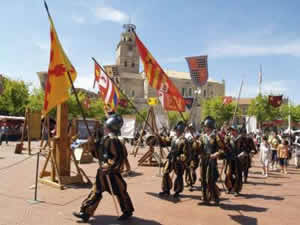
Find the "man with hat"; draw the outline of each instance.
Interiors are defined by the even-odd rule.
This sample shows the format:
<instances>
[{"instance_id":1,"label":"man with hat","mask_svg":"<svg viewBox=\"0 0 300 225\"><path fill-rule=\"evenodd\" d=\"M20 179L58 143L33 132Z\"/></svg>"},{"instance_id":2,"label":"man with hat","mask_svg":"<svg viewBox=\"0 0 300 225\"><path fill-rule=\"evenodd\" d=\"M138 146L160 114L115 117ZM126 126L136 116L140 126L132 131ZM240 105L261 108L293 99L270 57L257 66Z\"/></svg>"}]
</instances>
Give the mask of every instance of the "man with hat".
<instances>
[{"instance_id":1,"label":"man with hat","mask_svg":"<svg viewBox=\"0 0 300 225\"><path fill-rule=\"evenodd\" d=\"M244 179L244 183L247 183L249 168L251 168L251 159L252 155L256 154L257 152L256 146L252 137L248 135L247 134L246 128L243 126L239 131L241 137L239 143L238 150L239 148L239 153L238 157L241 163L242 172Z\"/></svg>"},{"instance_id":2,"label":"man with hat","mask_svg":"<svg viewBox=\"0 0 300 225\"><path fill-rule=\"evenodd\" d=\"M104 124L107 132L107 135L102 138L101 143L98 147L97 152L93 152L94 156L99 159L100 168L97 170L96 181L91 192L87 198L83 201L79 213L75 212L74 211L73 215L81 219L86 223L94 213L102 198L102 193L106 191L117 196L117 199L120 205L120 207L123 213L118 219L123 220L127 219L132 216L134 209L129 195L127 191L127 185L125 181L121 176L120 169L126 156L124 152L124 147L122 143L118 137L120 134L120 130L123 124L123 120L121 116L117 114L113 114L107 118Z\"/></svg>"},{"instance_id":3,"label":"man with hat","mask_svg":"<svg viewBox=\"0 0 300 225\"><path fill-rule=\"evenodd\" d=\"M183 121L179 121L176 125L174 129L176 133L174 138L172 138L171 149L167 157L167 161L165 163L164 167L164 171L162 181L162 192L159 193L160 196L169 196L172 188L173 184L170 174L173 170L175 172L176 176L174 183L174 193L173 197L178 198L180 193L183 191L184 187L183 179L185 164L189 150L188 151L189 146L186 139L184 135L185 128L185 124Z\"/></svg>"},{"instance_id":4,"label":"man with hat","mask_svg":"<svg viewBox=\"0 0 300 225\"><path fill-rule=\"evenodd\" d=\"M226 148L225 153L226 166L225 167L225 186L227 187L228 193L234 193L235 196L239 195L239 194L242 189L243 182L242 181L242 170L240 160L239 161L238 156L240 153L241 140L242 141L241 135L238 135L238 130L236 125L233 125L229 128L230 134L226 136L224 140Z\"/></svg>"},{"instance_id":5,"label":"man with hat","mask_svg":"<svg viewBox=\"0 0 300 225\"><path fill-rule=\"evenodd\" d=\"M199 165L199 160L200 162L199 155L200 149L199 134L197 134L195 130L192 125L193 124L189 124L186 129L185 136L188 142L190 152L188 153L189 157L186 161L185 174L185 179L186 187L189 187L189 191L193 191L193 185L196 183L197 177L196 171Z\"/></svg>"},{"instance_id":6,"label":"man with hat","mask_svg":"<svg viewBox=\"0 0 300 225\"><path fill-rule=\"evenodd\" d=\"M215 130L215 121L212 117L208 116L204 119L203 125L204 127L204 134L200 137L201 155L201 166L200 166L202 189L203 200L206 205L212 200L218 205L219 201L220 191L216 183L218 179L219 175L217 167L217 158L223 154L224 145L219 135Z\"/></svg>"}]
</instances>

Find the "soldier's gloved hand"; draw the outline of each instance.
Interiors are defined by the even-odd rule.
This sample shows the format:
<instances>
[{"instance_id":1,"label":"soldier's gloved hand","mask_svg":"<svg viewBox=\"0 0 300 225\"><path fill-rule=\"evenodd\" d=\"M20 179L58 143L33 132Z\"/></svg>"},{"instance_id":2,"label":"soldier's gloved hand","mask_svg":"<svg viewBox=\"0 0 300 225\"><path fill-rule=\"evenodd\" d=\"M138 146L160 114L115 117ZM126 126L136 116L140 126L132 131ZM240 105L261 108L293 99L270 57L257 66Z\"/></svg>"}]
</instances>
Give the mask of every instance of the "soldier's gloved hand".
<instances>
[{"instance_id":1,"label":"soldier's gloved hand","mask_svg":"<svg viewBox=\"0 0 300 225\"><path fill-rule=\"evenodd\" d=\"M184 154L180 154L180 159L181 161L185 161L186 160L186 156Z\"/></svg>"},{"instance_id":2,"label":"soldier's gloved hand","mask_svg":"<svg viewBox=\"0 0 300 225\"><path fill-rule=\"evenodd\" d=\"M102 169L104 170L108 170L110 166L109 165L108 163L104 163L103 165L102 163Z\"/></svg>"},{"instance_id":3,"label":"soldier's gloved hand","mask_svg":"<svg viewBox=\"0 0 300 225\"><path fill-rule=\"evenodd\" d=\"M210 155L210 159L216 159L218 157L218 153L213 153L215 154Z\"/></svg>"},{"instance_id":4,"label":"soldier's gloved hand","mask_svg":"<svg viewBox=\"0 0 300 225\"><path fill-rule=\"evenodd\" d=\"M112 165L116 162L114 160L110 159L108 159L108 164L110 165Z\"/></svg>"}]
</instances>

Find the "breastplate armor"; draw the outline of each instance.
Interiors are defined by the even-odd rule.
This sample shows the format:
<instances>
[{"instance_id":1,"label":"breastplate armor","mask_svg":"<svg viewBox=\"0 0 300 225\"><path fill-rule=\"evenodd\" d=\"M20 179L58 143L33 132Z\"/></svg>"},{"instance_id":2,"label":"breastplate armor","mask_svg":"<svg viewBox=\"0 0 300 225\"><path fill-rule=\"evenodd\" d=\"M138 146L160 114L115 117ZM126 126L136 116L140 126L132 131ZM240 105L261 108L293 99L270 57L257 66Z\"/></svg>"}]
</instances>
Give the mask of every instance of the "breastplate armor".
<instances>
[{"instance_id":1,"label":"breastplate armor","mask_svg":"<svg viewBox=\"0 0 300 225\"><path fill-rule=\"evenodd\" d=\"M203 139L204 143L204 152L207 154L212 154L216 152L217 150L216 141L214 137L216 136L212 135L209 136L205 135L204 135Z\"/></svg>"}]
</instances>

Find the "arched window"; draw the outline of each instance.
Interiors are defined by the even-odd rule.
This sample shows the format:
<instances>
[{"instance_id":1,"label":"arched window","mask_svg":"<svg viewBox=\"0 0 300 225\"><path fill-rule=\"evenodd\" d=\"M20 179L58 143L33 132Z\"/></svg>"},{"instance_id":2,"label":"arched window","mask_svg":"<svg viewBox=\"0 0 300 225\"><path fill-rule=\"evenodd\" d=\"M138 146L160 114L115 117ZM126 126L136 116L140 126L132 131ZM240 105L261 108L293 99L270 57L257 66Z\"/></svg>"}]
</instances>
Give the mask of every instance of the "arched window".
<instances>
[{"instance_id":1,"label":"arched window","mask_svg":"<svg viewBox=\"0 0 300 225\"><path fill-rule=\"evenodd\" d=\"M127 67L127 61L125 61L124 64L125 67Z\"/></svg>"},{"instance_id":2,"label":"arched window","mask_svg":"<svg viewBox=\"0 0 300 225\"><path fill-rule=\"evenodd\" d=\"M135 63L133 61L131 65L133 67L135 67Z\"/></svg>"}]
</instances>

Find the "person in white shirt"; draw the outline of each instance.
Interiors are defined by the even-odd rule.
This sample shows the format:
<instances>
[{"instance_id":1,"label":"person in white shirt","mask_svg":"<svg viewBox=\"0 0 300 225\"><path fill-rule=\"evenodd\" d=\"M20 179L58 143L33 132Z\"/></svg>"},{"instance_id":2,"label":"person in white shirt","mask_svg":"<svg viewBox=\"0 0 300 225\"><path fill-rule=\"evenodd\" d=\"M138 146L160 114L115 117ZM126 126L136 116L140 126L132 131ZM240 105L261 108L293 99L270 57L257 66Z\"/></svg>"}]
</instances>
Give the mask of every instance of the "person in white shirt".
<instances>
[{"instance_id":1,"label":"person in white shirt","mask_svg":"<svg viewBox=\"0 0 300 225\"><path fill-rule=\"evenodd\" d=\"M263 171L263 175L266 177L268 177L269 169L269 164L271 160L271 155L272 153L270 147L268 143L268 138L265 136L264 136L260 145L260 153L259 158L262 165Z\"/></svg>"},{"instance_id":2,"label":"person in white shirt","mask_svg":"<svg viewBox=\"0 0 300 225\"><path fill-rule=\"evenodd\" d=\"M295 151L294 158L295 165L297 169L300 168L300 137L296 137L296 139L294 143L295 149L294 147Z\"/></svg>"}]
</instances>

